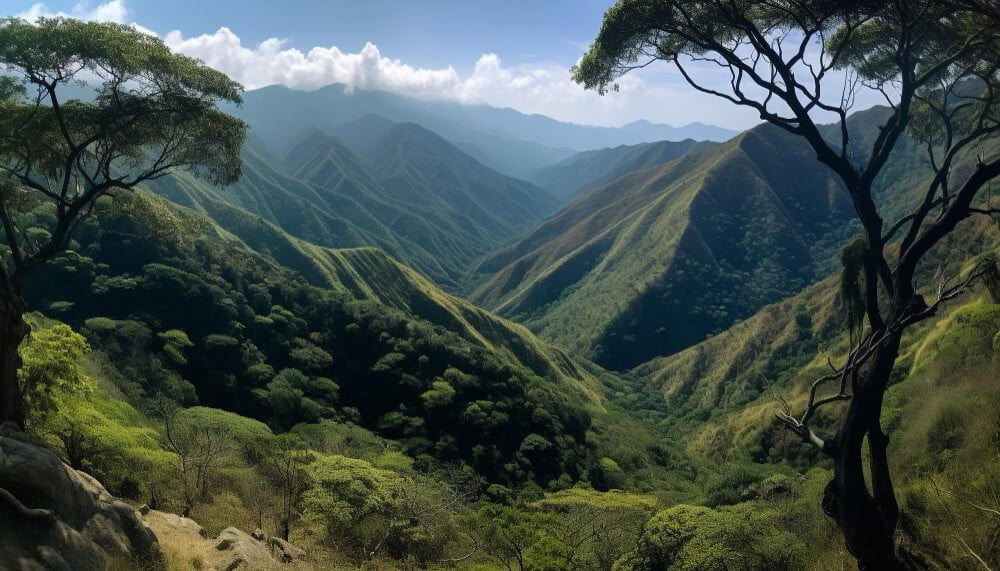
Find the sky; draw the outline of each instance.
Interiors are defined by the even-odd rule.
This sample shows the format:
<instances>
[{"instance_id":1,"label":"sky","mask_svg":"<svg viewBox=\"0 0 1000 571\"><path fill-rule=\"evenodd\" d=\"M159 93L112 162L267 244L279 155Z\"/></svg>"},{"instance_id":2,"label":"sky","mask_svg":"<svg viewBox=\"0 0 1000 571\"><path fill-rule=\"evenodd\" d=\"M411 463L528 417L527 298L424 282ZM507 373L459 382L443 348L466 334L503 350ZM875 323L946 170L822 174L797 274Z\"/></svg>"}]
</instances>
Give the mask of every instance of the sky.
<instances>
[{"instance_id":1,"label":"sky","mask_svg":"<svg viewBox=\"0 0 1000 571\"><path fill-rule=\"evenodd\" d=\"M279 83L295 89L314 89L337 82L350 88L383 90L420 98L507 107L577 123L615 126L642 119L679 126L696 121L740 130L760 122L755 113L694 91L667 64L653 65L620 79L621 91L601 96L572 82L569 71L598 32L602 16L613 0L508 0L500 3L474 0L324 0L45 0L3 0L1 13L33 19L45 14L132 24L157 35L173 50L200 59L253 89Z\"/></svg>"}]
</instances>

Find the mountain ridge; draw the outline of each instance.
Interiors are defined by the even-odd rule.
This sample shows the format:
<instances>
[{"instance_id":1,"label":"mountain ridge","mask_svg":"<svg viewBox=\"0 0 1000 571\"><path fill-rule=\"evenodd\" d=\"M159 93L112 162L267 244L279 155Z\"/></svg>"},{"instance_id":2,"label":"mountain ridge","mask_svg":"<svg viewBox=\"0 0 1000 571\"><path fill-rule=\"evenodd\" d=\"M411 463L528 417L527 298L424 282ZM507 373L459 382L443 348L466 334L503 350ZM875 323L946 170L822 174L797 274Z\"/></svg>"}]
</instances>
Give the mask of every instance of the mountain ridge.
<instances>
[{"instance_id":1,"label":"mountain ridge","mask_svg":"<svg viewBox=\"0 0 1000 571\"><path fill-rule=\"evenodd\" d=\"M774 128L758 127L716 148L628 174L579 198L518 242L484 260L478 268L488 279L470 295L472 300L521 321L545 338L613 369L628 368L651 357L674 352L797 290L813 280L814 264L829 257L833 242L823 252L812 253L820 226L845 224L851 211L847 197L836 192L840 186L822 166L803 160L807 152L787 149L787 136ZM714 301L710 296L691 297L711 289L739 292ZM670 332L673 323L691 325L683 331ZM786 169L787 164L809 165L795 170Z\"/></svg>"},{"instance_id":2,"label":"mountain ridge","mask_svg":"<svg viewBox=\"0 0 1000 571\"><path fill-rule=\"evenodd\" d=\"M390 137L383 142L388 157L373 166L337 138L319 129L308 130L280 161L269 160L264 150L249 147L243 150L243 178L226 189L216 189L183 172L153 182L149 187L171 200L221 219L227 216L224 203L273 223L300 238L328 247L376 246L407 262L446 288L457 292L474 262L557 208L557 201L540 188L493 171L429 131L416 127L392 127L414 131L420 136L403 141Z\"/></svg>"},{"instance_id":3,"label":"mountain ridge","mask_svg":"<svg viewBox=\"0 0 1000 571\"><path fill-rule=\"evenodd\" d=\"M666 139L728 139L737 133L719 128L693 130L660 125L637 124L630 128L585 126L561 122L542 115L527 115L512 109L465 105L446 101L424 101L386 92L358 90L346 91L344 86L334 84L311 91L297 91L281 86L271 86L246 92L243 107L235 107L228 110L252 124L258 137L268 141L278 152L284 151L308 124L331 132L334 127L370 113L376 113L396 122L415 122L440 135L456 146L467 148L486 165L505 174L527 179L534 170L566 158L577 151Z\"/></svg>"}]
</instances>

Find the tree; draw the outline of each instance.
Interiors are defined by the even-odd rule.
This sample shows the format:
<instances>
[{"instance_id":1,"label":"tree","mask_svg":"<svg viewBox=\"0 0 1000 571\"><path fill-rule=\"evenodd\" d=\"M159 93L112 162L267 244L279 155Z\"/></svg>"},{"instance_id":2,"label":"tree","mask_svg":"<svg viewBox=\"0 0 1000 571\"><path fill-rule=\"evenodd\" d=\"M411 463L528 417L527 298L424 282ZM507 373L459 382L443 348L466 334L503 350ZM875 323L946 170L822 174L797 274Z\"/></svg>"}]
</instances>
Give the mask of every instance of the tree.
<instances>
[{"instance_id":1,"label":"tree","mask_svg":"<svg viewBox=\"0 0 1000 571\"><path fill-rule=\"evenodd\" d=\"M309 487L310 483L306 465L313 460L313 456L303 440L296 435L285 433L266 443L261 461L257 467L258 472L272 484L277 497L276 518L280 527L279 533L282 539L289 540L291 528L301 515L301 503L303 494Z\"/></svg>"},{"instance_id":2,"label":"tree","mask_svg":"<svg viewBox=\"0 0 1000 571\"><path fill-rule=\"evenodd\" d=\"M972 157L1000 128L997 111L1000 82L1000 21L994 3L983 0L902 0L894 2L851 2L827 0L621 0L605 14L602 30L573 72L575 81L604 94L622 74L657 61L670 63L694 89L756 111L764 121L800 137L842 181L864 230L858 273L844 278L857 280L858 323L846 361L812 384L805 413L794 417L787 405L778 419L805 442L820 449L833 462L835 474L823 497L824 510L839 523L848 548L863 569L892 569L905 565L893 545L899 514L887 458L888 439L880 423L883 395L888 385L904 329L935 314L942 303L966 291L991 265L985 259L965 273L919 289L917 269L924 257L963 220L975 214L995 215L999 210L982 191L1000 172L997 152ZM899 220L886 224L887 208L877 202L872 192L894 149L908 136L926 149L931 175ZM848 115L862 90L883 95L888 107L870 116L879 122L875 131L848 127ZM835 435L822 439L810 426L819 409L838 402L844 407ZM819 121L833 119L834 129L826 129ZM865 482L865 462L871 474L871 487ZM862 454L866 442L870 455Z\"/></svg>"},{"instance_id":3,"label":"tree","mask_svg":"<svg viewBox=\"0 0 1000 571\"><path fill-rule=\"evenodd\" d=\"M80 364L81 359L90 349L84 337L62 323L41 327L22 350L23 365L18 374L17 383L17 390L30 405L32 415L24 419L34 425L44 424L48 418L58 407L57 401L60 394L84 392L90 388L92 383L87 377Z\"/></svg>"},{"instance_id":4,"label":"tree","mask_svg":"<svg viewBox=\"0 0 1000 571\"><path fill-rule=\"evenodd\" d=\"M533 503L532 507L557 515L561 519L555 535L568 547L565 567L573 569L611 569L616 560L636 548L645 524L655 513L657 502L654 497L617 491L603 492L582 488L572 488L546 495L543 499Z\"/></svg>"},{"instance_id":5,"label":"tree","mask_svg":"<svg viewBox=\"0 0 1000 571\"><path fill-rule=\"evenodd\" d=\"M311 487L302 495L303 521L316 529L318 533L351 555L356 563L367 561L380 554L390 534L398 529L395 524L400 512L400 491L405 482L396 473L379 469L364 461L336 455L316 454L315 460L307 466Z\"/></svg>"},{"instance_id":6,"label":"tree","mask_svg":"<svg viewBox=\"0 0 1000 571\"><path fill-rule=\"evenodd\" d=\"M558 517L553 514L494 504L487 504L467 519L468 526L477 537L480 548L507 571L524 571L528 569L561 569L570 558L570 548L557 536L561 523Z\"/></svg>"},{"instance_id":7,"label":"tree","mask_svg":"<svg viewBox=\"0 0 1000 571\"><path fill-rule=\"evenodd\" d=\"M791 569L802 567L803 543L790 532L782 530L774 525L775 514L770 510L754 504L747 504L715 510L705 507L679 504L658 513L646 523L635 551L625 556L615 563L615 570L642 569Z\"/></svg>"},{"instance_id":8,"label":"tree","mask_svg":"<svg viewBox=\"0 0 1000 571\"><path fill-rule=\"evenodd\" d=\"M177 408L172 402L161 398L154 404L164 424L163 436L165 447L176 455L184 504L181 513L185 518L189 516L196 503L207 499L210 480L214 477L226 457L233 450L235 438L231 427L209 416L198 414L184 414L186 411Z\"/></svg>"},{"instance_id":9,"label":"tree","mask_svg":"<svg viewBox=\"0 0 1000 571\"><path fill-rule=\"evenodd\" d=\"M0 420L23 424L27 413L24 396L18 388L19 346L31 330L23 317L25 310L23 295L27 280L38 268L68 248L74 231L103 195L117 191L128 191L177 169L185 169L216 184L229 184L240 177L240 148L246 136L246 124L218 110L217 102L241 103L242 86L194 59L172 53L159 39L124 25L41 18L34 24L18 19L0 19L0 150L0 223L5 241L0 254ZM55 212L49 228L27 228L21 218L31 210L43 206ZM81 84L84 78L97 82L91 101L64 100L65 87Z\"/></svg>"}]
</instances>

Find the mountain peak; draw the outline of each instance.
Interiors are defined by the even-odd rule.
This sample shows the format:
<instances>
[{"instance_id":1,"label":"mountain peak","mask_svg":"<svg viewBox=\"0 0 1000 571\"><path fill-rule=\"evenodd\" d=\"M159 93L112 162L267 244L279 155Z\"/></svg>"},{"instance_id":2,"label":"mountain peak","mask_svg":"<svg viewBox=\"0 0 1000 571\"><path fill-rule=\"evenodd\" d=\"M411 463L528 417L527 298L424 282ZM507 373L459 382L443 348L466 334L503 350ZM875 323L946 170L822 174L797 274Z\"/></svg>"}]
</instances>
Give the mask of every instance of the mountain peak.
<instances>
[{"instance_id":1,"label":"mountain peak","mask_svg":"<svg viewBox=\"0 0 1000 571\"><path fill-rule=\"evenodd\" d=\"M350 151L347 147L339 138L328 132L318 128L312 127L304 132L290 148L286 154L286 159L291 165L300 162L302 156L309 155L315 155L321 152L324 153Z\"/></svg>"},{"instance_id":2,"label":"mountain peak","mask_svg":"<svg viewBox=\"0 0 1000 571\"><path fill-rule=\"evenodd\" d=\"M380 131L384 131L389 129L397 123L379 114L368 112L356 119L343 123L334 128L335 132L340 131L359 129L367 129Z\"/></svg>"}]
</instances>

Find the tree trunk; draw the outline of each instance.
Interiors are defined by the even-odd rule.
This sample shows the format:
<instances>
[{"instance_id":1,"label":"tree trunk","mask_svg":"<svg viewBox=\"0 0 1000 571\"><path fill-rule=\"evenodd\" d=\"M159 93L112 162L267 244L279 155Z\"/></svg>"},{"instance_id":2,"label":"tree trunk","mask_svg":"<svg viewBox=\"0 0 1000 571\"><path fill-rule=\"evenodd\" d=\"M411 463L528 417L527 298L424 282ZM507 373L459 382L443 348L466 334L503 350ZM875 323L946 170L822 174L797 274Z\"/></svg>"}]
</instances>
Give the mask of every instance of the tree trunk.
<instances>
[{"instance_id":1,"label":"tree trunk","mask_svg":"<svg viewBox=\"0 0 1000 571\"><path fill-rule=\"evenodd\" d=\"M21 428L25 427L27 412L18 377L18 372L22 363L19 353L20 345L30 332L30 328L24 319L25 305L19 296L7 294L0 297L0 423L13 422Z\"/></svg>"},{"instance_id":2,"label":"tree trunk","mask_svg":"<svg viewBox=\"0 0 1000 571\"><path fill-rule=\"evenodd\" d=\"M828 486L824 498L824 508L827 514L836 520L844 535L848 549L857 560L860 571L902 569L903 565L895 553L895 534L898 517L898 508L886 457L888 438L881 430L880 418L884 393L899 349L899 336L891 336L877 351L869 366L860 372L852 398L838 434L832 443L835 476ZM872 488L870 492L864 476L863 445L867 437L871 454L869 464L872 477Z\"/></svg>"}]
</instances>

